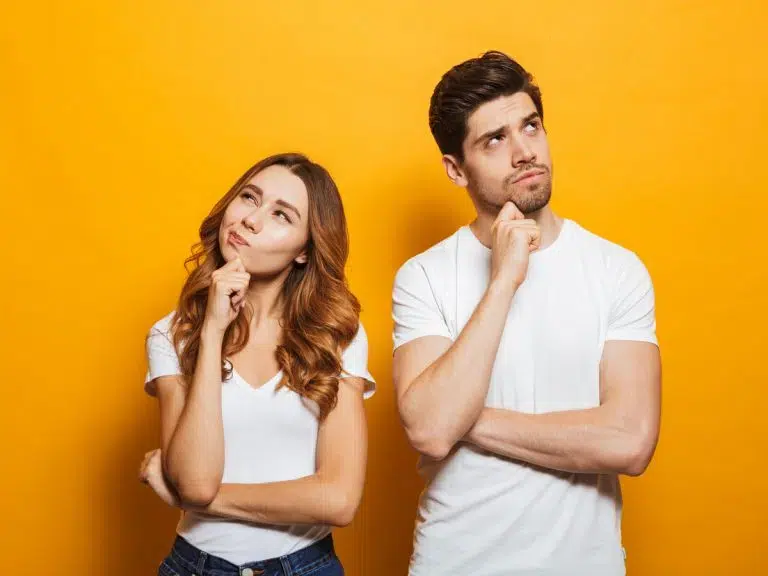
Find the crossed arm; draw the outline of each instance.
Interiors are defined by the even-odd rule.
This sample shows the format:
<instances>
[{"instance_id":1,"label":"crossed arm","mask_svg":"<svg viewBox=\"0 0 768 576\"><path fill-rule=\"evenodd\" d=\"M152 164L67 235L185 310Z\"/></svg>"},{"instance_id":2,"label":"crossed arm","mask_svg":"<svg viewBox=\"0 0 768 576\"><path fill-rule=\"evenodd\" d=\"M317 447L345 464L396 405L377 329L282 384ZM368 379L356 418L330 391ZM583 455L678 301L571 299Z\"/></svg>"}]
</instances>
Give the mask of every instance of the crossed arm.
<instances>
[{"instance_id":1,"label":"crossed arm","mask_svg":"<svg viewBox=\"0 0 768 576\"><path fill-rule=\"evenodd\" d=\"M363 402L364 380L356 377L340 379L337 405L320 425L318 435L316 471L313 475L293 480L260 484L220 484L220 475L216 484L187 494L171 481L164 463L160 471L162 478L155 478L149 482L161 496L165 489L176 492L180 499L176 503L182 507L211 515L264 524L293 524L302 523L344 526L352 521L362 495L366 462L367 432ZM176 430L186 399L185 389L178 376L158 378L157 387L161 410L162 453L171 448ZM165 486L155 485L160 482L166 482ZM167 458L158 459L158 465Z\"/></svg>"},{"instance_id":2,"label":"crossed arm","mask_svg":"<svg viewBox=\"0 0 768 576\"><path fill-rule=\"evenodd\" d=\"M658 346L650 343L635 341L609 341L605 344L600 366L600 405L595 408L538 414L527 414L510 410L486 408L481 403L487 392L492 361L474 351L469 336L482 319L482 302L456 342L437 336L425 336L403 345L394 352L394 376L401 418L414 448L433 458L444 458L458 442L468 442L499 455L551 469L572 472L604 472L638 475L644 471L653 455L659 434L661 371ZM471 359L475 370L484 378L466 378L462 372L442 369L462 359ZM442 412L454 415L453 427L444 426L435 415Z\"/></svg>"}]
</instances>

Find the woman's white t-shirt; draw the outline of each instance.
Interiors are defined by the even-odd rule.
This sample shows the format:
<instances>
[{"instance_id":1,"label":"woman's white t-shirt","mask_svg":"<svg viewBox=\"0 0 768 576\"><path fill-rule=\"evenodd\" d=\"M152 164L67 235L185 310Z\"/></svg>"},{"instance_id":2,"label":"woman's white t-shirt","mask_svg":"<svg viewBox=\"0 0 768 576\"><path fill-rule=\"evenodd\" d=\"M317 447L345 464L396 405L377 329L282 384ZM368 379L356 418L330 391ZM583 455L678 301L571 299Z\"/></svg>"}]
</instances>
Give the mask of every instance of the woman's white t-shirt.
<instances>
[{"instance_id":1,"label":"woman's white t-shirt","mask_svg":"<svg viewBox=\"0 0 768 576\"><path fill-rule=\"evenodd\" d=\"M298 479L315 473L317 439L319 426L317 405L286 387L276 388L282 377L281 371L258 388L254 388L233 369L231 377L222 383L222 411L225 445L225 461L222 483L257 484ZM279 557L306 547L330 534L331 527L324 525L262 525L208 516L193 512L183 512L176 532L199 549L237 564ZM155 380L160 377L181 374L170 331L172 313L152 326L147 338L148 371L144 382L147 394L156 395ZM368 347L366 334L361 323L357 335L343 353L343 376L363 378L366 382L365 397L370 397L375 392L375 382L367 368Z\"/></svg>"}]
</instances>

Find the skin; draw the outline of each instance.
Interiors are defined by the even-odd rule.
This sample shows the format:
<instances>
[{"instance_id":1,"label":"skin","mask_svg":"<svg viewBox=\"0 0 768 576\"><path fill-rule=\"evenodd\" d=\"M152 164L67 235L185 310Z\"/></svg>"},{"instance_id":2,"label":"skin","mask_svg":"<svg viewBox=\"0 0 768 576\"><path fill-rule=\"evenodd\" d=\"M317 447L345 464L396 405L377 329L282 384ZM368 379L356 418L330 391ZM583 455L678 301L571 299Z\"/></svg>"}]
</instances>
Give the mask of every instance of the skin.
<instances>
[{"instance_id":1,"label":"skin","mask_svg":"<svg viewBox=\"0 0 768 576\"><path fill-rule=\"evenodd\" d=\"M198 359L191 385L187 388L178 375L156 379L161 416L161 448L147 453L138 474L167 504L232 519L271 524L317 523L343 526L351 522L361 498L367 454L367 433L363 402L364 381L360 378L341 378L337 404L318 429L316 473L311 476L290 481L261 484L222 484L224 445L221 403L221 354L224 332L239 313L248 314L251 338L244 349L229 359L237 373L254 387L259 387L280 371L274 353L281 336L280 319L282 315L281 288L292 268L307 263L306 247L309 237L308 211L309 201L303 181L284 167L270 166L254 176L226 209L219 231L219 247L226 263L213 274L203 326Z\"/></svg>"},{"instance_id":2,"label":"skin","mask_svg":"<svg viewBox=\"0 0 768 576\"><path fill-rule=\"evenodd\" d=\"M549 246L559 235L563 220L551 210L552 162L546 133L531 97L521 92L482 104L468 119L462 159L446 154L442 160L449 180L467 189L478 214L469 227L480 242L491 249L491 278L484 296L455 342L440 336L419 337L395 350L393 375L400 415L411 444L424 455L436 459L444 459L459 442L466 442L503 456L560 471L642 474L653 455L659 434L661 370L658 347L644 342L606 341L600 364L600 405L596 408L538 414L530 414L484 407L493 365L510 306L527 273L529 253Z\"/></svg>"}]
</instances>

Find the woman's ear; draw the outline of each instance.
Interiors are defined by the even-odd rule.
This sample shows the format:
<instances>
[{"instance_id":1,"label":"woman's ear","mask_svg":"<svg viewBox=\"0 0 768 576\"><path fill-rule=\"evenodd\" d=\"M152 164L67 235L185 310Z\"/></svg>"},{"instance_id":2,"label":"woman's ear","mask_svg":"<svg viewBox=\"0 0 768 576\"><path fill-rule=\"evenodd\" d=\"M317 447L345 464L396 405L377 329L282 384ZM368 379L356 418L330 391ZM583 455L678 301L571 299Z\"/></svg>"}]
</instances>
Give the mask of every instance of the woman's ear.
<instances>
[{"instance_id":1,"label":"woman's ear","mask_svg":"<svg viewBox=\"0 0 768 576\"><path fill-rule=\"evenodd\" d=\"M300 265L304 265L307 263L308 259L306 251L304 251L295 258L294 261L295 263Z\"/></svg>"}]
</instances>

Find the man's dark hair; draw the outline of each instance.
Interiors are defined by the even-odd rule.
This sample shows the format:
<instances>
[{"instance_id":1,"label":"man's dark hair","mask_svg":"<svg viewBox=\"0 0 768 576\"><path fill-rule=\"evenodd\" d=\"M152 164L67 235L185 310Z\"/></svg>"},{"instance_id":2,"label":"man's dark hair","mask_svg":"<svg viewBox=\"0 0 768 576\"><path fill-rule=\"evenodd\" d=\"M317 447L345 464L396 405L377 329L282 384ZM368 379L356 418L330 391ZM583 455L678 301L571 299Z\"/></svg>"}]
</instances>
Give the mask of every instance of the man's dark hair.
<instances>
[{"instance_id":1,"label":"man's dark hair","mask_svg":"<svg viewBox=\"0 0 768 576\"><path fill-rule=\"evenodd\" d=\"M543 108L540 89L535 83L533 76L514 60L505 54L497 51L488 51L480 57L471 59L455 66L445 73L435 88L431 99L429 111L429 121L430 129L442 153L452 155L461 162L464 158L462 145L466 136L468 118L478 107L497 98L521 92L528 94L533 101L543 122Z\"/></svg>"}]
</instances>

